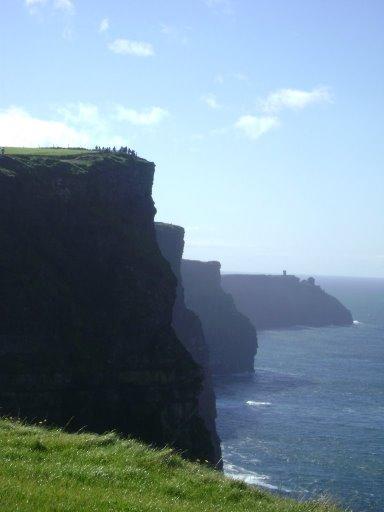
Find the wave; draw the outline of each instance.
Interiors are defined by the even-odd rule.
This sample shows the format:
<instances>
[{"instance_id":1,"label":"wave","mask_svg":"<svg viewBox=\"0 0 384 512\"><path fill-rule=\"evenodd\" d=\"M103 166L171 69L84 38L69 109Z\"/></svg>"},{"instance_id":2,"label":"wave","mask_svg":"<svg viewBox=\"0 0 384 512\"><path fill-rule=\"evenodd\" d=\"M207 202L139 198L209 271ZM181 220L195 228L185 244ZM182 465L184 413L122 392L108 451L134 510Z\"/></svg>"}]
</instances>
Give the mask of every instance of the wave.
<instances>
[{"instance_id":1,"label":"wave","mask_svg":"<svg viewBox=\"0 0 384 512\"><path fill-rule=\"evenodd\" d=\"M252 485L256 485L270 490L275 490L288 493L293 492L289 489L270 484L268 481L270 478L269 476L249 471L244 468L228 463L224 462L224 471L225 475L233 479L243 481L248 484Z\"/></svg>"},{"instance_id":2,"label":"wave","mask_svg":"<svg viewBox=\"0 0 384 512\"><path fill-rule=\"evenodd\" d=\"M363 323L357 320L353 320L353 324L356 325L360 325Z\"/></svg>"},{"instance_id":3,"label":"wave","mask_svg":"<svg viewBox=\"0 0 384 512\"><path fill-rule=\"evenodd\" d=\"M267 402L259 401L248 400L247 402L246 400L246 404L250 406L268 406L272 405L271 402Z\"/></svg>"}]
</instances>

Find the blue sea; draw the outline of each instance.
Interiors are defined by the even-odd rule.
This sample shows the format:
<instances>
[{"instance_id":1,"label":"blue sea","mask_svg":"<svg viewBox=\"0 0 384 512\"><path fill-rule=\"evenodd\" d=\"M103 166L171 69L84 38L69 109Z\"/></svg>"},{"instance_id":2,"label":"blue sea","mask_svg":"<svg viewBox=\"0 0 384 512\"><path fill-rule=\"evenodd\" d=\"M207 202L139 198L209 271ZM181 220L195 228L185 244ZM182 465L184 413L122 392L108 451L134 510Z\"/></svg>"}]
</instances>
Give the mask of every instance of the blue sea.
<instances>
[{"instance_id":1,"label":"blue sea","mask_svg":"<svg viewBox=\"0 0 384 512\"><path fill-rule=\"evenodd\" d=\"M300 328L259 332L259 350L255 360L255 375L233 377L217 380L216 387L218 406L218 427L222 442L226 474L299 499L309 499L330 496L340 505L357 512L369 511L384 512L384 279L319 278L318 282L324 289L338 298L352 311L355 322L350 327Z\"/></svg>"}]
</instances>

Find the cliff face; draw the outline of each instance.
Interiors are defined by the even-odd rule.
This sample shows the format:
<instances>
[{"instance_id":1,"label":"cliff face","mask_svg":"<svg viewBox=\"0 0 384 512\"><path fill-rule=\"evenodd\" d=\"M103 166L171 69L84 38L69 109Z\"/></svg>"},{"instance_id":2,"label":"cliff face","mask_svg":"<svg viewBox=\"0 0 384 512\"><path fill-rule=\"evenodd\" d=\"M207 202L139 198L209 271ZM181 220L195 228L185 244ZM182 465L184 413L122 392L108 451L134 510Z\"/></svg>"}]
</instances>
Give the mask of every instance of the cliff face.
<instances>
[{"instance_id":1,"label":"cliff face","mask_svg":"<svg viewBox=\"0 0 384 512\"><path fill-rule=\"evenodd\" d=\"M216 402L209 363L209 350L205 340L201 323L198 316L186 307L184 297L184 291L181 274L181 263L184 246L184 229L178 226L162 223L155 223L158 244L163 255L169 263L178 283L176 299L173 311L173 326L177 336L191 355L196 363L203 369L204 374L203 385L199 397L199 411L211 436L212 448L211 460L215 460L216 466L222 468L220 440L216 430Z\"/></svg>"},{"instance_id":2,"label":"cliff face","mask_svg":"<svg viewBox=\"0 0 384 512\"><path fill-rule=\"evenodd\" d=\"M205 338L209 347L211 368L214 374L223 374L253 372L254 368L254 359L257 349L257 339L255 329L247 318L236 309L232 296L224 291L221 286L220 263L215 261L207 262L183 260L181 270L185 294L185 300L187 307L191 308L199 317L202 323Z\"/></svg>"},{"instance_id":3,"label":"cliff face","mask_svg":"<svg viewBox=\"0 0 384 512\"><path fill-rule=\"evenodd\" d=\"M114 429L160 446L168 444L180 449L187 457L211 460L212 448L210 435L198 413L198 397L202 384L202 372L177 338L171 326L176 290L176 280L158 249L153 221L155 210L151 195L154 165L144 160L114 155L107 157L91 153L81 157L64 159L28 157L0 159L0 412L32 420L43 420L75 430L82 427L99 432Z\"/></svg>"},{"instance_id":4,"label":"cliff face","mask_svg":"<svg viewBox=\"0 0 384 512\"><path fill-rule=\"evenodd\" d=\"M224 289L233 295L238 308L251 319L257 329L263 329L285 327L297 325L317 326L336 325L347 325L353 322L350 311L343 306L336 298L324 292L320 287L316 285L313 279L303 280L291 275L280 276L266 275L224 275L222 280Z\"/></svg>"}]
</instances>

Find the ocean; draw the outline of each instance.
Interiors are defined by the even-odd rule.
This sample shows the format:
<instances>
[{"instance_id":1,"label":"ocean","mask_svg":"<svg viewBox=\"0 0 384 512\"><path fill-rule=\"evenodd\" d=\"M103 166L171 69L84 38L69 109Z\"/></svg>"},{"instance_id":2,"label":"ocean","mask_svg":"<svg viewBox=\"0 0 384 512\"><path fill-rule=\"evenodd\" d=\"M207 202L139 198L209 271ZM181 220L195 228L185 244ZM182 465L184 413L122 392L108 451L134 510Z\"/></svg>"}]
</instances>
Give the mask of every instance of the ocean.
<instances>
[{"instance_id":1,"label":"ocean","mask_svg":"<svg viewBox=\"0 0 384 512\"><path fill-rule=\"evenodd\" d=\"M255 360L255 374L251 376L238 376L217 379L216 386L218 413L218 428L222 443L225 471L230 476L300 499L331 497L337 503L356 512L384 512L384 279L370 279L318 277L317 281L325 290L340 299L353 312L354 324L348 327L298 328L258 332L259 350Z\"/></svg>"}]
</instances>

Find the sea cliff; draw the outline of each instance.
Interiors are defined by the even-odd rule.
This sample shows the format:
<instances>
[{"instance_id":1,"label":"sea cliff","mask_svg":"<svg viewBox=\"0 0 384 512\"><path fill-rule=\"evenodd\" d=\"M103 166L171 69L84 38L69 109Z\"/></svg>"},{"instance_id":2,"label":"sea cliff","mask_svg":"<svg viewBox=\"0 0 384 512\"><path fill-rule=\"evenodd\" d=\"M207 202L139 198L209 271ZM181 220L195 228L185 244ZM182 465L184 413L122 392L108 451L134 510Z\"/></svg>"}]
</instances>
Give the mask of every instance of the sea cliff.
<instances>
[{"instance_id":1,"label":"sea cliff","mask_svg":"<svg viewBox=\"0 0 384 512\"><path fill-rule=\"evenodd\" d=\"M157 238L161 252L169 263L178 283L175 304L173 310L173 326L177 336L191 355L196 363L203 369L204 375L201 391L199 395L199 412L211 436L211 442L213 449L211 460L215 460L217 468L222 466L220 440L216 430L216 401L209 362L209 349L204 338L203 329L200 320L195 313L185 306L184 291L181 274L181 263L184 246L184 229L179 226L155 222Z\"/></svg>"},{"instance_id":2,"label":"sea cliff","mask_svg":"<svg viewBox=\"0 0 384 512\"><path fill-rule=\"evenodd\" d=\"M46 157L34 156L0 157L0 413L34 421L41 420L73 430L84 428L98 433L112 429L158 446L170 445L180 450L186 457L216 462L211 435L200 416L198 402L204 376L202 371L176 336L171 324L177 283L157 244L154 223L155 209L151 194L155 164L132 156L88 152L76 156Z\"/></svg>"},{"instance_id":3,"label":"sea cliff","mask_svg":"<svg viewBox=\"0 0 384 512\"><path fill-rule=\"evenodd\" d=\"M198 315L202 323L205 338L210 350L210 365L213 373L218 374L254 372L254 359L257 349L257 338L255 329L247 317L238 311L231 295L225 292L221 286L220 263L215 261L205 262L190 260L182 260L182 279L184 288L186 305Z\"/></svg>"},{"instance_id":4,"label":"sea cliff","mask_svg":"<svg viewBox=\"0 0 384 512\"><path fill-rule=\"evenodd\" d=\"M255 275L229 274L223 276L222 281L224 289L233 295L237 306L240 311L249 317L257 329L263 329L287 327L298 325L312 326L345 325L351 324L353 320L350 311L346 308L334 297L328 294L318 286L313 278L301 280L297 277L292 275Z\"/></svg>"}]
</instances>

